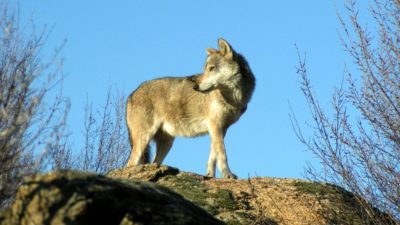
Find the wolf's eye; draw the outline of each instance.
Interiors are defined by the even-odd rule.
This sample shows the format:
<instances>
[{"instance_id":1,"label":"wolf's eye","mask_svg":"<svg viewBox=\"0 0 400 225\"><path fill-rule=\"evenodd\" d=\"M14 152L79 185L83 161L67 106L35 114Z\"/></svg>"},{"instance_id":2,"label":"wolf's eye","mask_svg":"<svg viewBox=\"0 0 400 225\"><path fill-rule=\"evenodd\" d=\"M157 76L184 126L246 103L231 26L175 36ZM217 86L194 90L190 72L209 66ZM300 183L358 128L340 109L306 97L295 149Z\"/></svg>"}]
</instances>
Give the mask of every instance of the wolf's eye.
<instances>
[{"instance_id":1,"label":"wolf's eye","mask_svg":"<svg viewBox=\"0 0 400 225\"><path fill-rule=\"evenodd\" d=\"M215 66L209 66L208 69L209 71L213 71L215 68Z\"/></svg>"}]
</instances>

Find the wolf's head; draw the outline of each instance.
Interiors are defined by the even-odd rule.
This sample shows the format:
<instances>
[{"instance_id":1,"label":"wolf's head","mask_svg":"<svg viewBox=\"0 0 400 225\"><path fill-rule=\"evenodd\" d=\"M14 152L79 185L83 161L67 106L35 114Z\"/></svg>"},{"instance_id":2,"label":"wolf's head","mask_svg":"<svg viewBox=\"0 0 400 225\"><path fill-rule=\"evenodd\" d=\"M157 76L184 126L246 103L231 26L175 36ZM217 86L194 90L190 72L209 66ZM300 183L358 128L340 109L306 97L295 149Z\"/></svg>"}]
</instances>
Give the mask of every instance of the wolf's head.
<instances>
[{"instance_id":1,"label":"wolf's head","mask_svg":"<svg viewBox=\"0 0 400 225\"><path fill-rule=\"evenodd\" d=\"M206 92L222 87L228 87L233 85L240 80L241 75L239 63L235 59L236 53L228 43L228 42L221 38L218 40L219 50L209 48L206 50L207 56L203 74L196 78L196 83L193 88L198 91Z\"/></svg>"}]
</instances>

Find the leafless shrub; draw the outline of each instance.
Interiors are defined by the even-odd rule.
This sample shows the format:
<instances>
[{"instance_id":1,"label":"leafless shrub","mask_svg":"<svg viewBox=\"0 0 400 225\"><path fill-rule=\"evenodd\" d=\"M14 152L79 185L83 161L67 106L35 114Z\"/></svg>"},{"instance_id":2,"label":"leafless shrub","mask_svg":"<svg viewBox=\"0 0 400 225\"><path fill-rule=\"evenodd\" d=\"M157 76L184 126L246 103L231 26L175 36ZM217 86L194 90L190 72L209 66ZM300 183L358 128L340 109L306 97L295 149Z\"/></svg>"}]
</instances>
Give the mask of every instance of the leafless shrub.
<instances>
[{"instance_id":1,"label":"leafless shrub","mask_svg":"<svg viewBox=\"0 0 400 225\"><path fill-rule=\"evenodd\" d=\"M299 64L297 72L302 78L301 89L307 101L311 112L312 122L310 126L313 133L310 137L305 137L295 117L291 114L292 124L297 135L301 142L321 160L323 167L322 171L317 171L310 166L306 172L311 178L334 183L347 189L356 195L362 208L366 224L393 224L400 223L400 101L400 0L373 0L370 12L377 28L371 32L360 21L358 8L355 0L346 2L346 7L349 17L349 22L339 15L344 31L341 39L346 50L352 57L358 71L357 76L346 68L346 80L340 87L335 89L332 99L332 115L326 113L320 105L311 85L306 68L305 57L299 57ZM377 208L386 214L378 213Z\"/></svg>"},{"instance_id":2,"label":"leafless shrub","mask_svg":"<svg viewBox=\"0 0 400 225\"><path fill-rule=\"evenodd\" d=\"M49 166L52 166L49 152L58 153L63 146L65 139L63 133L64 123L68 110L68 100L62 97L61 92L55 94L56 96L51 104L45 103L45 98L49 98L63 78L62 70L62 61L58 56L60 49L56 49L52 58L45 63L42 59L41 51L48 34L46 29L38 33L33 25L28 29L20 29L18 9L12 9L7 1L0 1L0 8L0 209L8 204L22 176L36 172L44 167L42 161L48 158Z\"/></svg>"},{"instance_id":3,"label":"leafless shrub","mask_svg":"<svg viewBox=\"0 0 400 225\"><path fill-rule=\"evenodd\" d=\"M128 140L127 131L125 125L125 99L122 94L117 91L113 92L112 88L109 88L105 104L102 109L95 112L93 112L92 105L88 102L86 103L85 110L85 118L83 135L85 139L83 147L78 155L78 159L75 168L87 171L91 171L99 173L105 173L113 169L123 167L130 153L130 148Z\"/></svg>"},{"instance_id":4,"label":"leafless shrub","mask_svg":"<svg viewBox=\"0 0 400 225\"><path fill-rule=\"evenodd\" d=\"M129 155L130 149L125 122L125 101L122 94L110 87L104 107L98 110L92 110L92 104L87 103L85 109L85 117L83 134L85 141L82 148L73 152L68 140L69 136L66 123L70 105L69 100L63 97L62 86L64 77L62 71L63 63L59 56L61 47L57 49L48 61L42 59L49 56L41 54L50 31L45 28L38 33L33 23L27 27L21 28L19 20L18 7L6 1L0 1L0 209L6 207L11 201L23 176L45 171L60 169L77 169L101 173L105 173L113 169L123 166Z\"/></svg>"}]
</instances>

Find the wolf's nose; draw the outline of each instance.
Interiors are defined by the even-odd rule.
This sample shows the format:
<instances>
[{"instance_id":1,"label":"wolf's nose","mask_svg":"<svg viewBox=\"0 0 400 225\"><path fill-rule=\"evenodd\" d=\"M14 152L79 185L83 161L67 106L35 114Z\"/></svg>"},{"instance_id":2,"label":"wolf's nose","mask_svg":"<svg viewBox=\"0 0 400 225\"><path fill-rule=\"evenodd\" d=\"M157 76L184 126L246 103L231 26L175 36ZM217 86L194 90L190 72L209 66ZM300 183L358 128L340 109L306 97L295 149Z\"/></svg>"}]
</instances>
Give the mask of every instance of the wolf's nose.
<instances>
[{"instance_id":1,"label":"wolf's nose","mask_svg":"<svg viewBox=\"0 0 400 225\"><path fill-rule=\"evenodd\" d=\"M199 89L199 85L197 84L196 83L193 87L194 90L198 91Z\"/></svg>"}]
</instances>

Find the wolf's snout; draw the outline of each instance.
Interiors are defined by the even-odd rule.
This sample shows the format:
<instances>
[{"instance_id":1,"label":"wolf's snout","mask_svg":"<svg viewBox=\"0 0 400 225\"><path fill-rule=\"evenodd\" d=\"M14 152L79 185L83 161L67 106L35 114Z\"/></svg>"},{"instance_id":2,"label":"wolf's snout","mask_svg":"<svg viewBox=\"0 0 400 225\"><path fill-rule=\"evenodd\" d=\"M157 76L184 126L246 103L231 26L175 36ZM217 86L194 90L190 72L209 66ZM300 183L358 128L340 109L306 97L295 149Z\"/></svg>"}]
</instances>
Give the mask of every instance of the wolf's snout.
<instances>
[{"instance_id":1,"label":"wolf's snout","mask_svg":"<svg viewBox=\"0 0 400 225\"><path fill-rule=\"evenodd\" d=\"M193 87L194 90L199 91L199 85L197 84L196 83Z\"/></svg>"}]
</instances>

